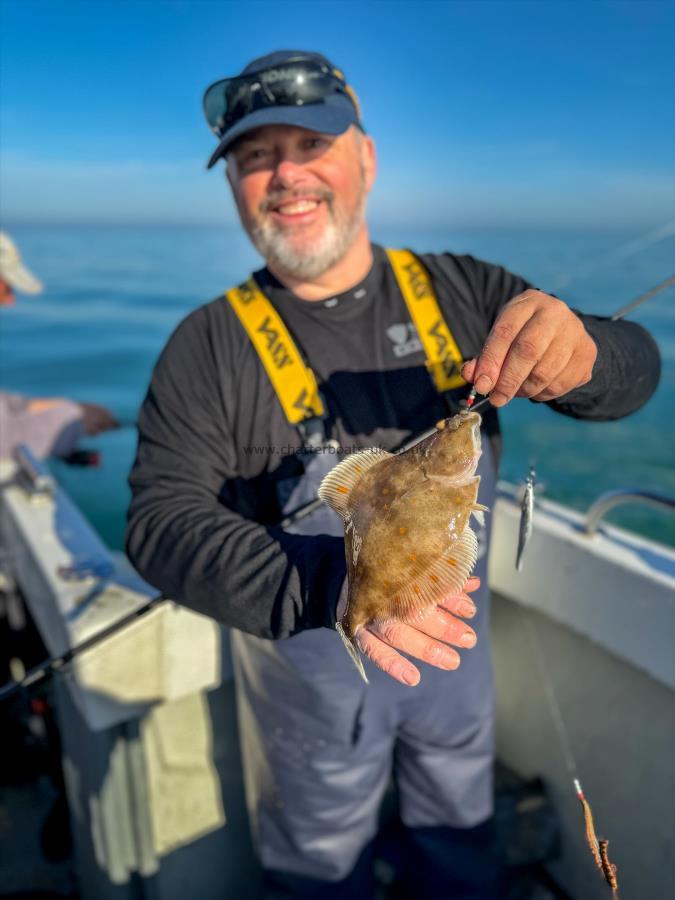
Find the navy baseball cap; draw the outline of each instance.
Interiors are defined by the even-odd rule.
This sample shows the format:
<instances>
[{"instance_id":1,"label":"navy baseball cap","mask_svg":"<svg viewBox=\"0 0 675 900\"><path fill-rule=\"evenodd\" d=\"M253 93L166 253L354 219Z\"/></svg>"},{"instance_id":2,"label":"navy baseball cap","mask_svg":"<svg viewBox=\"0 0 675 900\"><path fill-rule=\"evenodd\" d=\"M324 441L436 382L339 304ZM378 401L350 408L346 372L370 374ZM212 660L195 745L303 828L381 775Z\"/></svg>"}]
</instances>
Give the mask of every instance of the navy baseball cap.
<instances>
[{"instance_id":1,"label":"navy baseball cap","mask_svg":"<svg viewBox=\"0 0 675 900\"><path fill-rule=\"evenodd\" d=\"M246 132L265 125L290 125L328 134L341 134L353 124L364 130L361 123L357 98L341 71L322 55L315 52L282 50L258 58L249 63L238 76L217 81L206 90L203 101L204 113L210 128L221 139L206 168L210 168L223 156L234 141Z\"/></svg>"}]
</instances>

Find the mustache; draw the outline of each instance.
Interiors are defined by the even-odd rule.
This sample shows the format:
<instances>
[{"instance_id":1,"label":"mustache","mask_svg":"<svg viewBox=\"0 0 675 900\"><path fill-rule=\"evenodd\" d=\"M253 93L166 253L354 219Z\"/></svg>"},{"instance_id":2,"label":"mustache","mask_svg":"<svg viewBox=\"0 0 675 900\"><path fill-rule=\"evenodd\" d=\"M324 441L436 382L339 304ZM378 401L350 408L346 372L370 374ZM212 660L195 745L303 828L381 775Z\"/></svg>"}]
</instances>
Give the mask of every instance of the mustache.
<instances>
[{"instance_id":1,"label":"mustache","mask_svg":"<svg viewBox=\"0 0 675 900\"><path fill-rule=\"evenodd\" d=\"M266 213L280 205L301 199L308 198L326 201L330 206L334 199L334 193L328 189L324 188L316 189L305 189L277 191L265 198L259 205L259 209L260 213Z\"/></svg>"}]
</instances>

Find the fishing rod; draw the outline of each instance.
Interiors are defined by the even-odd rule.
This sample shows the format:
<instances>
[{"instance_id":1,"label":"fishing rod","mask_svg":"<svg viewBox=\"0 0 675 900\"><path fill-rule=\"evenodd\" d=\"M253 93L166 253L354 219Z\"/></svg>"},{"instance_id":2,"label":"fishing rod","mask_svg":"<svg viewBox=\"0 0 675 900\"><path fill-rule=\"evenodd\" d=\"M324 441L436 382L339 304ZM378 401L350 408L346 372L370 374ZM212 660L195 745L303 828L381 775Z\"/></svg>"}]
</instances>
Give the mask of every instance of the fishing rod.
<instances>
[{"instance_id":1,"label":"fishing rod","mask_svg":"<svg viewBox=\"0 0 675 900\"><path fill-rule=\"evenodd\" d=\"M53 656L31 668L19 681L11 682L0 687L0 702L7 700L17 692L28 688L40 682L46 677L64 669L74 658L108 638L112 636L125 627L143 616L160 604L169 599L161 595L157 595L132 612L101 630L59 656Z\"/></svg>"},{"instance_id":2,"label":"fishing rod","mask_svg":"<svg viewBox=\"0 0 675 900\"><path fill-rule=\"evenodd\" d=\"M623 318L631 311L675 284L675 274L674 274L618 310L609 317L612 322ZM322 501L317 498L304 504L293 511L279 523L280 527L284 528L295 522L299 521L311 514L322 505ZM490 396L486 395L476 402L477 393L473 386L465 402L465 409L477 412L486 408L490 403ZM417 436L398 449L395 453L403 453L434 433L435 427Z\"/></svg>"},{"instance_id":3,"label":"fishing rod","mask_svg":"<svg viewBox=\"0 0 675 900\"><path fill-rule=\"evenodd\" d=\"M0 702L8 699L16 693L38 683L46 677L62 670L78 656L115 634L162 603L171 599L157 594L131 613L103 629L61 655L51 657L30 669L19 681L11 682L0 687ZM285 528L305 518L324 504L317 498L295 509L281 520L277 527ZM398 452L403 452L435 431L434 428L404 445Z\"/></svg>"},{"instance_id":4,"label":"fishing rod","mask_svg":"<svg viewBox=\"0 0 675 900\"><path fill-rule=\"evenodd\" d=\"M0 686L0 703L8 699L15 694L32 686L59 671L64 672L66 667L78 656L109 638L159 605L171 599L160 594L153 597L135 610L60 655L51 657L31 668L20 680ZM278 527L286 528L292 524L303 519L324 504L317 498L295 509L278 523ZM408 442L399 452L403 452L436 430L435 428Z\"/></svg>"},{"instance_id":5,"label":"fishing rod","mask_svg":"<svg viewBox=\"0 0 675 900\"><path fill-rule=\"evenodd\" d=\"M116 633L136 619L144 615L161 602L165 602L168 598L159 595L152 598L132 613L116 622L59 656L52 657L34 667L19 681L10 683L0 687L0 702L7 699L15 693L37 683L46 677L63 668L83 652ZM614 313L611 319L618 320L643 303L675 284L675 274ZM322 505L322 501L317 498L295 509L281 520L277 525L283 529L307 517ZM475 403L476 391L472 388L466 402L466 408L476 412L488 406L490 401L489 394ZM396 453L404 453L433 433L436 429L432 428L403 445ZM130 427L136 424L126 420L120 427Z\"/></svg>"}]
</instances>

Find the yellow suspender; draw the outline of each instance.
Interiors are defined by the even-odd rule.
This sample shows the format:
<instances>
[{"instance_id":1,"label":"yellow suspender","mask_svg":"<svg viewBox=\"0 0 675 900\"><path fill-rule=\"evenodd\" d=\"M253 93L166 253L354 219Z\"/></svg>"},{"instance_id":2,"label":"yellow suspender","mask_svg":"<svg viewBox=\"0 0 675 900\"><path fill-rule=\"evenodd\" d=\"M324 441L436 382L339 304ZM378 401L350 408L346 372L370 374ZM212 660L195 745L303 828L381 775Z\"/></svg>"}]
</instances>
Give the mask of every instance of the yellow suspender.
<instances>
[{"instance_id":1,"label":"yellow suspender","mask_svg":"<svg viewBox=\"0 0 675 900\"><path fill-rule=\"evenodd\" d=\"M395 250L387 249L387 254L393 269L395 276L424 349L426 357L426 366L438 392L444 392L466 384L460 373L464 360L457 344L441 312L429 275L419 260L409 250Z\"/></svg>"},{"instance_id":2,"label":"yellow suspender","mask_svg":"<svg viewBox=\"0 0 675 900\"><path fill-rule=\"evenodd\" d=\"M291 336L274 306L258 287L252 277L248 282L227 292L226 296L246 331L263 364L290 423L297 424L311 417L324 415L324 408L314 374L304 362Z\"/></svg>"},{"instance_id":3,"label":"yellow suspender","mask_svg":"<svg viewBox=\"0 0 675 900\"><path fill-rule=\"evenodd\" d=\"M315 416L322 417L325 412L314 373L304 362L291 336L274 306L251 278L245 283L227 292L226 297L247 333L271 381L289 422L296 425ZM406 250L386 250L388 258L425 352L427 368L437 390L443 392L464 385L466 381L459 375L464 359L443 317L428 273L413 254Z\"/></svg>"}]
</instances>

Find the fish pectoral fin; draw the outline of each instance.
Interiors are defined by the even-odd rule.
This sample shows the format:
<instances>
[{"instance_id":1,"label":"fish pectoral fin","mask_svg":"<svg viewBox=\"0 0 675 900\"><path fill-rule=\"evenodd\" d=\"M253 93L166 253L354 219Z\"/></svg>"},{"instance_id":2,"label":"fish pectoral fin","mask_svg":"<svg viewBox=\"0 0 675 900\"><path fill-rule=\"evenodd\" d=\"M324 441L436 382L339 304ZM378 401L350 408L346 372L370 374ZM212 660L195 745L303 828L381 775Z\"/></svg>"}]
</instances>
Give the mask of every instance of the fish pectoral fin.
<instances>
[{"instance_id":1,"label":"fish pectoral fin","mask_svg":"<svg viewBox=\"0 0 675 900\"><path fill-rule=\"evenodd\" d=\"M423 572L393 594L383 608L383 617L413 620L419 619L420 615L449 597L460 593L476 563L478 552L478 543L476 535L468 525L460 537Z\"/></svg>"},{"instance_id":2,"label":"fish pectoral fin","mask_svg":"<svg viewBox=\"0 0 675 900\"><path fill-rule=\"evenodd\" d=\"M319 498L344 518L346 513L349 496L354 487L366 471L393 455L383 449L371 448L350 455L340 463L324 477L318 491Z\"/></svg>"},{"instance_id":3,"label":"fish pectoral fin","mask_svg":"<svg viewBox=\"0 0 675 900\"><path fill-rule=\"evenodd\" d=\"M367 684L369 683L358 648L354 639L350 639L345 632L340 622L336 622L336 629L343 643L363 680Z\"/></svg>"}]
</instances>

